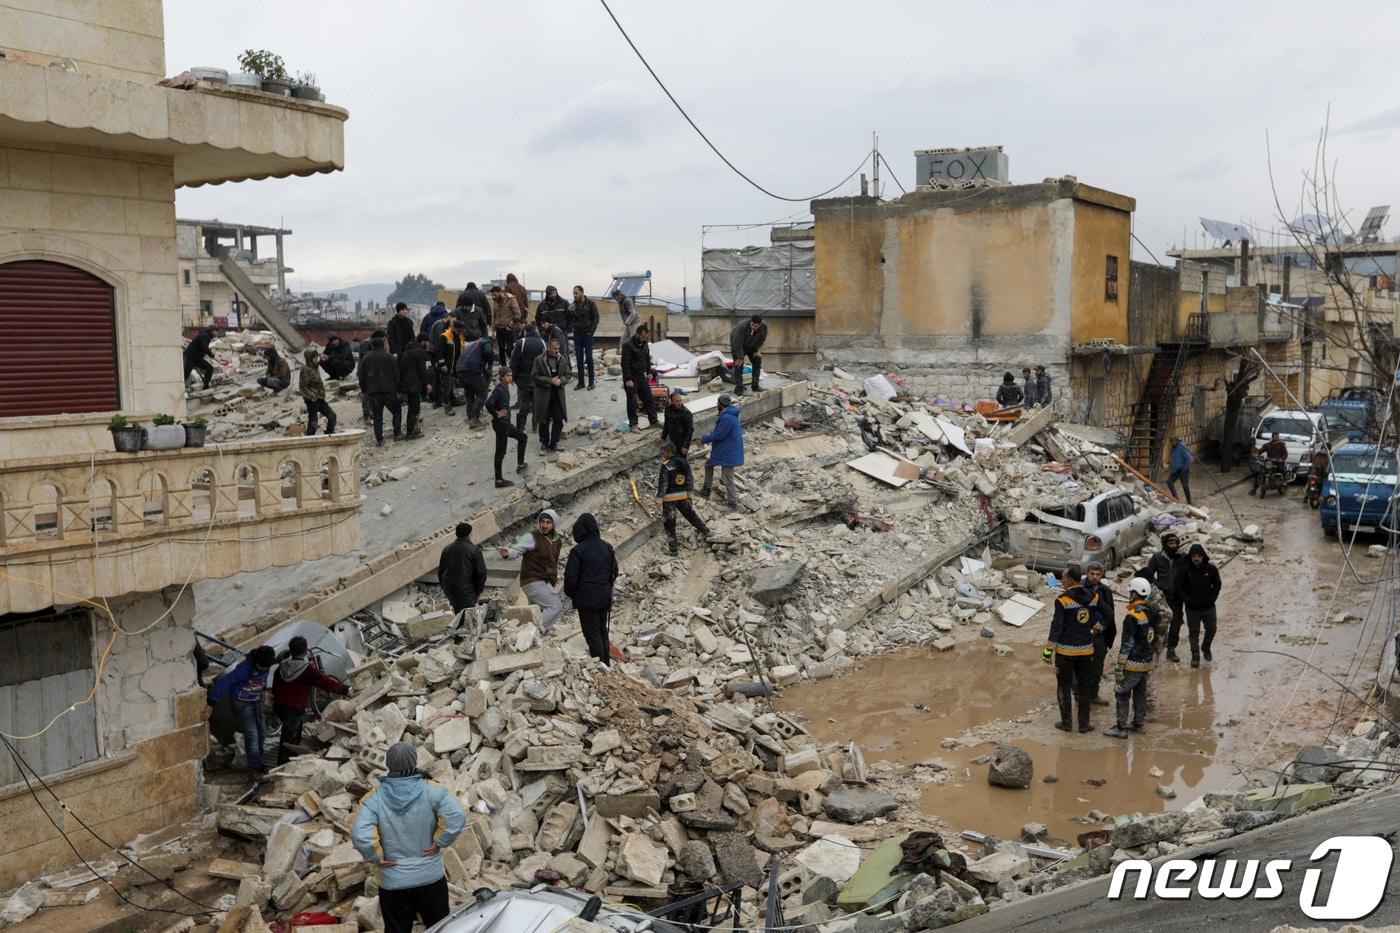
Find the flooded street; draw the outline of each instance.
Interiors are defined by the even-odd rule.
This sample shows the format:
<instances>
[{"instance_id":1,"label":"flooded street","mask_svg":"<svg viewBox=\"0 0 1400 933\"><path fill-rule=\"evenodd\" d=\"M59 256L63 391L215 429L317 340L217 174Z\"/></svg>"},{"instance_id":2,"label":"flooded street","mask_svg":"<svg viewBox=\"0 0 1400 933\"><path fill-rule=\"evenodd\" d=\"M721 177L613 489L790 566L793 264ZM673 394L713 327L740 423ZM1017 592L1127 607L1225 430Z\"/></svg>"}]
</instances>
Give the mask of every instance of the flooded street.
<instances>
[{"instance_id":1,"label":"flooded street","mask_svg":"<svg viewBox=\"0 0 1400 933\"><path fill-rule=\"evenodd\" d=\"M1049 606L1019 630L998 621L996 639L979 638L973 625L957 629L958 648L945 653L920 648L866 661L843 676L787 690L780 708L808 718L807 726L819 741L856 741L872 764L887 762L901 781L920 786L921 808L956 831L971 829L1015 839L1023 823L1044 822L1056 840L1072 844L1090 810L1120 814L1182 807L1203 793L1241 785L1240 771L1272 767L1302 745L1320 741L1339 716L1337 686L1296 661L1273 654L1244 653L1252 648L1281 651L1303 657L1364 693L1375 671L1390 611L1389 600L1345 574L1334 606L1331 600L1344 563L1339 547L1320 533L1317 513L1300 505L1296 487L1287 499L1254 500L1239 486L1228 493L1245 524L1259 524L1264 541L1258 563L1244 555L1224 564L1214 662L1192 671L1183 625L1180 665L1163 660L1158 682L1159 708L1143 733L1121 740L1094 733L1068 735L1055 730L1054 673L1039 657L1050 619ZM989 787L981 757L991 754L997 741L1015 742L1031 754L1036 775L1029 791ZM1355 568L1367 580L1383 574L1388 562L1366 556L1367 540L1357 541ZM1232 517L1218 494L1202 502L1222 524ZM1348 697L1337 730L1349 730L1360 705ZM1096 730L1112 723L1112 705L1095 707ZM993 643L1013 647L1011 656L996 655ZM1158 795L1159 784L1176 792L1171 800ZM1102 697L1112 700L1112 680L1103 683ZM1339 613L1354 613L1354 620L1333 624ZM1124 599L1115 600L1120 621Z\"/></svg>"}]
</instances>

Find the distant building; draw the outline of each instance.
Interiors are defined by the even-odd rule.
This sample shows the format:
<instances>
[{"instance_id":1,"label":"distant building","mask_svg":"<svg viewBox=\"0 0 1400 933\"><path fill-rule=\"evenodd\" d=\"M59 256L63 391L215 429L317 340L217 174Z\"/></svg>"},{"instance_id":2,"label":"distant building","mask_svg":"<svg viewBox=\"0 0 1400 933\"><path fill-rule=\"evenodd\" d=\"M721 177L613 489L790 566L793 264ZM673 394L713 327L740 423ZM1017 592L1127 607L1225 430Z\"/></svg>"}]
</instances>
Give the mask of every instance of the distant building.
<instances>
[{"instance_id":1,"label":"distant building","mask_svg":"<svg viewBox=\"0 0 1400 933\"><path fill-rule=\"evenodd\" d=\"M295 270L285 264L284 238L292 233L290 229L227 223L216 220L177 219L177 247L180 267L177 296L185 328L205 326L215 323L228 327L249 327L259 320L251 298L241 293L222 268L217 253L227 252L261 293L279 307L287 302L286 274Z\"/></svg>"}]
</instances>

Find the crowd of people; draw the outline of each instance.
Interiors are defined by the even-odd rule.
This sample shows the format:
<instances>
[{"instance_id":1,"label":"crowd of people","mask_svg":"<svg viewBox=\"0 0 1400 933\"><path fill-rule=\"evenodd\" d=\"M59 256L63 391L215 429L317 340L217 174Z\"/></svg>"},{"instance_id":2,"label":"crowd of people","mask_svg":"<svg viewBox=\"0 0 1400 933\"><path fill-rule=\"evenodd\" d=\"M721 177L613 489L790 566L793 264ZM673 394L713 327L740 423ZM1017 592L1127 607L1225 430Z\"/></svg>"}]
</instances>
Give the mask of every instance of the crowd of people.
<instances>
[{"instance_id":1,"label":"crowd of people","mask_svg":"<svg viewBox=\"0 0 1400 933\"><path fill-rule=\"evenodd\" d=\"M1053 402L1053 392L1051 380L1044 365L1036 365L1033 375L1030 367L1022 368L1022 381L1019 385L1011 372L1005 372L995 395L996 402L1002 409L1042 407L1050 407Z\"/></svg>"}]
</instances>

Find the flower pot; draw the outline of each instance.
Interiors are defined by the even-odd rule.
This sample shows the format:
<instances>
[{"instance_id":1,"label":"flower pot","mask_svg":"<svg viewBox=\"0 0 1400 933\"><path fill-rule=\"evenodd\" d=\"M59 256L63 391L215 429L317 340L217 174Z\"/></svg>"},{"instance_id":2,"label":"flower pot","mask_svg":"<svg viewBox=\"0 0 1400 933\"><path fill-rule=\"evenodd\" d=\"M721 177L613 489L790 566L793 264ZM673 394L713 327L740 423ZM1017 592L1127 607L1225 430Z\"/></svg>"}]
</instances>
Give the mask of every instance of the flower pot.
<instances>
[{"instance_id":1,"label":"flower pot","mask_svg":"<svg viewBox=\"0 0 1400 933\"><path fill-rule=\"evenodd\" d=\"M303 85L299 85L292 88L292 96L298 99L320 102L325 100L323 93L319 88Z\"/></svg>"},{"instance_id":2,"label":"flower pot","mask_svg":"<svg viewBox=\"0 0 1400 933\"><path fill-rule=\"evenodd\" d=\"M288 81L277 79L264 79L261 83L261 90L267 93L271 93L278 96L289 97L292 95L292 84Z\"/></svg>"},{"instance_id":3,"label":"flower pot","mask_svg":"<svg viewBox=\"0 0 1400 933\"><path fill-rule=\"evenodd\" d=\"M186 441L185 427L181 425L154 425L145 429L145 435L142 447L147 450L166 450L184 448Z\"/></svg>"},{"instance_id":4,"label":"flower pot","mask_svg":"<svg viewBox=\"0 0 1400 933\"><path fill-rule=\"evenodd\" d=\"M258 75L245 72L235 72L229 74L227 81L229 86L235 88L261 90L262 86L262 78Z\"/></svg>"},{"instance_id":5,"label":"flower pot","mask_svg":"<svg viewBox=\"0 0 1400 933\"><path fill-rule=\"evenodd\" d=\"M188 70L199 80L211 83L227 85L229 81L229 72L225 69L210 67L194 67Z\"/></svg>"},{"instance_id":6,"label":"flower pot","mask_svg":"<svg viewBox=\"0 0 1400 933\"><path fill-rule=\"evenodd\" d=\"M205 445L207 438L207 425L201 424L183 424L185 432L185 446L192 448L201 448Z\"/></svg>"},{"instance_id":7,"label":"flower pot","mask_svg":"<svg viewBox=\"0 0 1400 933\"><path fill-rule=\"evenodd\" d=\"M142 447L143 429L139 426L127 426L129 427L111 429L114 445L114 449L118 452L135 453L140 451Z\"/></svg>"}]
</instances>

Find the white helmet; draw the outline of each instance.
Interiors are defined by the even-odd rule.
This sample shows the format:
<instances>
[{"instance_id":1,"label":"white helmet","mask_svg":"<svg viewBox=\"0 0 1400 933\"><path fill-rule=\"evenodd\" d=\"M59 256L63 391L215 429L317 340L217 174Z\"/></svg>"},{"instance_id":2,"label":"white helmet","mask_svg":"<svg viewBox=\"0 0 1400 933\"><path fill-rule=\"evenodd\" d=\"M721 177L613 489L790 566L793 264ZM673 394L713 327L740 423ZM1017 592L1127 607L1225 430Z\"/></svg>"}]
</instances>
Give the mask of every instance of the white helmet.
<instances>
[{"instance_id":1,"label":"white helmet","mask_svg":"<svg viewBox=\"0 0 1400 933\"><path fill-rule=\"evenodd\" d=\"M1134 595L1143 598L1149 597L1151 593L1151 585L1149 581L1141 577L1133 577L1129 584L1129 591Z\"/></svg>"}]
</instances>

